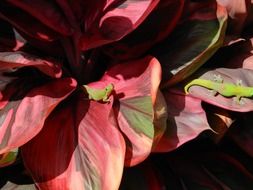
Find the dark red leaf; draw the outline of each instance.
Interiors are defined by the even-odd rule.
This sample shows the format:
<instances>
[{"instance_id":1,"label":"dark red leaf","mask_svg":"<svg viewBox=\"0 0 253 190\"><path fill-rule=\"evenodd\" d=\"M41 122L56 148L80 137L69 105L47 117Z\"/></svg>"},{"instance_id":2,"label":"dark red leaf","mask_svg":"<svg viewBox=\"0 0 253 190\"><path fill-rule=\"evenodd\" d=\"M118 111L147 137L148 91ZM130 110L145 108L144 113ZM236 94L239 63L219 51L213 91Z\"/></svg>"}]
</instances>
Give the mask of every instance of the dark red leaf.
<instances>
[{"instance_id":1,"label":"dark red leaf","mask_svg":"<svg viewBox=\"0 0 253 190\"><path fill-rule=\"evenodd\" d=\"M96 14L102 15L103 16L91 24L84 23L87 24L84 29L86 33L83 33L82 38L80 42L80 46L82 50L85 50L94 48L120 39L138 27L156 6L160 0L147 0L137 1L127 0L125 1L115 1L115 4L109 1L108 6L104 8L103 12L99 13L99 12L94 15L98 16Z\"/></svg>"},{"instance_id":2,"label":"dark red leaf","mask_svg":"<svg viewBox=\"0 0 253 190\"><path fill-rule=\"evenodd\" d=\"M158 5L143 22L139 27L119 41L108 45L103 48L103 50L106 54L110 56L110 57L114 63L116 62L134 58L138 57L143 54L155 44L159 42L168 36L173 30L178 23L178 21L182 13L183 7L185 2L181 0L164 0L160 1Z\"/></svg>"}]
</instances>

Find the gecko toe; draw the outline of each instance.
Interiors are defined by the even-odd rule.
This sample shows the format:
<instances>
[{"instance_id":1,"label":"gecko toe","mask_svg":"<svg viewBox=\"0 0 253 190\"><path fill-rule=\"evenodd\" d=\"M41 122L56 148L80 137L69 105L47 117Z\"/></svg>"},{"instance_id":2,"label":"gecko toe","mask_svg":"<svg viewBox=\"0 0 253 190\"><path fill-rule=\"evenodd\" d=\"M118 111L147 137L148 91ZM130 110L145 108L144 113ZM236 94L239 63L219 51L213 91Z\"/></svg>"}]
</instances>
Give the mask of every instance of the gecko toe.
<instances>
[{"instance_id":1,"label":"gecko toe","mask_svg":"<svg viewBox=\"0 0 253 190\"><path fill-rule=\"evenodd\" d=\"M223 77L222 79L221 75L215 75L214 73L214 81L217 82L222 83L223 81Z\"/></svg>"}]
</instances>

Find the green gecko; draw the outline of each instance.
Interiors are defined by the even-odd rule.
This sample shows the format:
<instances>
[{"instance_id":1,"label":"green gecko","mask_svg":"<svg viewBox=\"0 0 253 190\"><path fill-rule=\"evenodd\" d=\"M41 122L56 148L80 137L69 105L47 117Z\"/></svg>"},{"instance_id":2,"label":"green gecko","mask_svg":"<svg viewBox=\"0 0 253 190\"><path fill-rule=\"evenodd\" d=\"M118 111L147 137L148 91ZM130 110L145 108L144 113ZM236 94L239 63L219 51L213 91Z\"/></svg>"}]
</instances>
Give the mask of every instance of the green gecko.
<instances>
[{"instance_id":1,"label":"green gecko","mask_svg":"<svg viewBox=\"0 0 253 190\"><path fill-rule=\"evenodd\" d=\"M109 97L112 92L114 89L114 87L112 83L109 84L105 87L102 89L98 89L90 87L86 85L83 85L84 88L86 93L88 94L88 98L91 100L107 102L109 102Z\"/></svg>"},{"instance_id":2,"label":"green gecko","mask_svg":"<svg viewBox=\"0 0 253 190\"><path fill-rule=\"evenodd\" d=\"M204 87L213 91L215 94L218 93L225 97L232 97L232 96L236 97L236 99L237 103L242 104L241 99L243 97L248 97L248 98L253 96L253 87L242 86L241 83L243 82L240 80L238 81L236 85L235 85L231 83L222 83L223 81L219 74L218 76L215 76L215 81L208 80L204 79L195 79L193 80L184 87L184 90L186 94L189 94L189 88L194 85Z\"/></svg>"}]
</instances>

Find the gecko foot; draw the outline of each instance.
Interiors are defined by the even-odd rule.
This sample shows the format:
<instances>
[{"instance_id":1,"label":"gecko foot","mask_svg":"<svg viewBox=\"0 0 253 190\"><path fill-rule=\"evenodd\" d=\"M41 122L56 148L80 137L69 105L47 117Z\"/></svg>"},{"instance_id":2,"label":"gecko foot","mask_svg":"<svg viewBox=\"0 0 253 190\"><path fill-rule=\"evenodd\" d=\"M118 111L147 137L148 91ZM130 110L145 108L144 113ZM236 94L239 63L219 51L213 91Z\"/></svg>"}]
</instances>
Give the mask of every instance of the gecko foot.
<instances>
[{"instance_id":1,"label":"gecko foot","mask_svg":"<svg viewBox=\"0 0 253 190\"><path fill-rule=\"evenodd\" d=\"M236 83L237 86L242 86L242 80L237 80Z\"/></svg>"},{"instance_id":2,"label":"gecko foot","mask_svg":"<svg viewBox=\"0 0 253 190\"><path fill-rule=\"evenodd\" d=\"M223 81L222 77L220 76L222 75L215 75L214 73L214 81L220 83L224 82Z\"/></svg>"},{"instance_id":3,"label":"gecko foot","mask_svg":"<svg viewBox=\"0 0 253 190\"><path fill-rule=\"evenodd\" d=\"M245 101L239 96L235 96L237 97L233 97L233 101L239 105L245 105Z\"/></svg>"},{"instance_id":4,"label":"gecko foot","mask_svg":"<svg viewBox=\"0 0 253 190\"><path fill-rule=\"evenodd\" d=\"M216 96L217 95L217 91L213 90L208 90L209 93L208 94L209 98L211 96Z\"/></svg>"}]
</instances>

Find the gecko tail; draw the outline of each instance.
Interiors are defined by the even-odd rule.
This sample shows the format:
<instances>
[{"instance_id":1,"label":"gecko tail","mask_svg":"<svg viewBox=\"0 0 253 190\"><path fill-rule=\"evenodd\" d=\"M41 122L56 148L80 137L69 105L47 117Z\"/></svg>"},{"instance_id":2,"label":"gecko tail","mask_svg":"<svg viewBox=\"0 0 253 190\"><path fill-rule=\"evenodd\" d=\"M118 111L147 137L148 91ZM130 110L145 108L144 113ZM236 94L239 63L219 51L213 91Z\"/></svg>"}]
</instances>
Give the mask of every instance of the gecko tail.
<instances>
[{"instance_id":1,"label":"gecko tail","mask_svg":"<svg viewBox=\"0 0 253 190\"><path fill-rule=\"evenodd\" d=\"M197 79L193 80L187 84L184 88L184 91L187 96L189 93L189 88L194 85L196 85L196 80L199 80Z\"/></svg>"},{"instance_id":2,"label":"gecko tail","mask_svg":"<svg viewBox=\"0 0 253 190\"><path fill-rule=\"evenodd\" d=\"M215 90L213 85L213 82L208 80L202 79L195 79L193 80L187 84L184 88L185 94L189 94L189 90L191 86L199 86L214 90Z\"/></svg>"}]
</instances>

